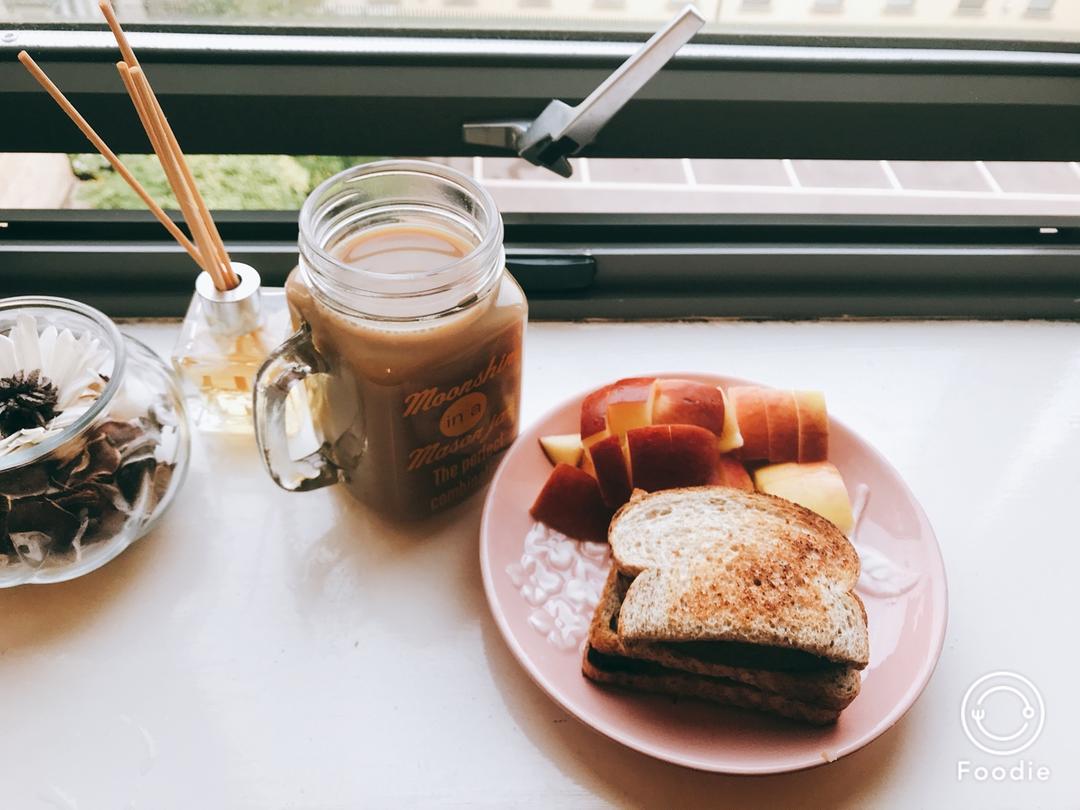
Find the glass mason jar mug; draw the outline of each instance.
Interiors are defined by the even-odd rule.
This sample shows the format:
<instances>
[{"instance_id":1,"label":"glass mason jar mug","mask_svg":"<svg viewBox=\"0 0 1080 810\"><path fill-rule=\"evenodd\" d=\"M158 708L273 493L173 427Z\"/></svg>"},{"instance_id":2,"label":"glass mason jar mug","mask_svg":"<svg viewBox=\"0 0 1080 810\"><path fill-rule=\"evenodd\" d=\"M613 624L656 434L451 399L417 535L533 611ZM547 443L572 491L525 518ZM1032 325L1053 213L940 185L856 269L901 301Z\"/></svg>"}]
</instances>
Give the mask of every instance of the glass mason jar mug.
<instances>
[{"instance_id":1,"label":"glass mason jar mug","mask_svg":"<svg viewBox=\"0 0 1080 810\"><path fill-rule=\"evenodd\" d=\"M286 490L309 490L340 481L360 501L396 517L423 517L465 499L490 479L498 455L516 438L519 416L523 333L528 313L523 292L505 268L502 220L489 194L465 175L441 165L417 161L383 161L355 167L324 182L309 196L300 213L299 262L286 283L286 294L297 332L272 354L257 376L255 391L256 438L269 475Z\"/></svg>"}]
</instances>

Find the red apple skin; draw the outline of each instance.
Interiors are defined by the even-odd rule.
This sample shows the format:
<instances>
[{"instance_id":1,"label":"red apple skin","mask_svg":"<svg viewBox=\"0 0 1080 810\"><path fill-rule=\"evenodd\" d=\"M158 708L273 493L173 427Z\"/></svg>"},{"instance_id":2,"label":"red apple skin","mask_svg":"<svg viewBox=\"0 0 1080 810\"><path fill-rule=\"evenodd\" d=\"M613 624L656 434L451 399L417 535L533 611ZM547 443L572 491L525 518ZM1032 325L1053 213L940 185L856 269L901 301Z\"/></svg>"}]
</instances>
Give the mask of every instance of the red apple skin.
<instances>
[{"instance_id":1,"label":"red apple skin","mask_svg":"<svg viewBox=\"0 0 1080 810\"><path fill-rule=\"evenodd\" d=\"M764 389L761 396L764 398L769 438L768 460L774 463L796 461L798 457L799 439L798 412L793 392L789 390Z\"/></svg>"},{"instance_id":2,"label":"red apple skin","mask_svg":"<svg viewBox=\"0 0 1080 810\"><path fill-rule=\"evenodd\" d=\"M553 469L530 510L530 515L536 520L575 539L603 542L607 540L607 532L613 510L604 504L597 481L580 469L561 462Z\"/></svg>"},{"instance_id":3,"label":"red apple skin","mask_svg":"<svg viewBox=\"0 0 1080 810\"><path fill-rule=\"evenodd\" d=\"M695 425L709 430L719 437L723 433L725 409L724 397L721 391L714 386L689 380L679 379L660 379L657 383L657 394L653 409L652 424L674 424Z\"/></svg>"},{"instance_id":4,"label":"red apple skin","mask_svg":"<svg viewBox=\"0 0 1080 810\"><path fill-rule=\"evenodd\" d=\"M712 484L718 481L716 438L712 432L698 426L684 425L652 425L628 431L627 442L634 488L651 491L681 487Z\"/></svg>"},{"instance_id":5,"label":"red apple skin","mask_svg":"<svg viewBox=\"0 0 1080 810\"><path fill-rule=\"evenodd\" d=\"M743 445L739 451L740 457L746 461L767 460L769 456L769 436L767 416L764 399L762 393L765 389L753 386L735 386L728 391L728 395L735 409L739 430L743 438Z\"/></svg>"},{"instance_id":6,"label":"red apple skin","mask_svg":"<svg viewBox=\"0 0 1080 810\"><path fill-rule=\"evenodd\" d=\"M824 395L820 392L812 391L794 391L797 406L799 427L799 440L798 461L801 463L823 461L827 459L828 453L829 424Z\"/></svg>"},{"instance_id":7,"label":"red apple skin","mask_svg":"<svg viewBox=\"0 0 1080 810\"><path fill-rule=\"evenodd\" d=\"M593 444L587 452L591 455L601 495L605 504L613 509L619 507L629 499L632 488L619 436L610 436Z\"/></svg>"},{"instance_id":8,"label":"red apple skin","mask_svg":"<svg viewBox=\"0 0 1080 810\"><path fill-rule=\"evenodd\" d=\"M718 461L718 484L750 492L754 491L754 484L744 465L737 459L726 455L720 457Z\"/></svg>"},{"instance_id":9,"label":"red apple skin","mask_svg":"<svg viewBox=\"0 0 1080 810\"><path fill-rule=\"evenodd\" d=\"M607 431L606 415L607 399L613 385L607 385L590 393L583 399L580 412L580 433L583 443L588 447L590 438Z\"/></svg>"}]
</instances>

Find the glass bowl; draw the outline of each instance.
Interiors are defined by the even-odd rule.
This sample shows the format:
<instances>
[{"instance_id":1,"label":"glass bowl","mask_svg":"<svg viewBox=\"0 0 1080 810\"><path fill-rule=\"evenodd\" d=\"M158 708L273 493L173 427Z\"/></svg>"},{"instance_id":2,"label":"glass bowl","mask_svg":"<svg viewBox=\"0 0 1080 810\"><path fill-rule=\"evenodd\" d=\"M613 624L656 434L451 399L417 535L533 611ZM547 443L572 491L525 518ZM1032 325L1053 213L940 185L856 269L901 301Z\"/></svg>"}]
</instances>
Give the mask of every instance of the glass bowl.
<instances>
[{"instance_id":1,"label":"glass bowl","mask_svg":"<svg viewBox=\"0 0 1080 810\"><path fill-rule=\"evenodd\" d=\"M148 532L169 506L182 483L190 454L190 433L180 389L171 370L151 349L121 332L105 314L78 302L49 297L21 297L0 300L0 587L70 580L103 566Z\"/></svg>"}]
</instances>

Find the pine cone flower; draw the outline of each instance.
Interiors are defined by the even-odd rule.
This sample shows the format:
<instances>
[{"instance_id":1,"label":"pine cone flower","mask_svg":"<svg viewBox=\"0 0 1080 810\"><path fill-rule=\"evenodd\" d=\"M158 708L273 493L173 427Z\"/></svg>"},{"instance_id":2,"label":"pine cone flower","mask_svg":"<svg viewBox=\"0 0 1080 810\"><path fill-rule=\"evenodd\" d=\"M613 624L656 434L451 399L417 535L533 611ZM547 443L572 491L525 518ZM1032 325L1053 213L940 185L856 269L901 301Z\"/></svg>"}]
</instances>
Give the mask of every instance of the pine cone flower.
<instances>
[{"instance_id":1,"label":"pine cone flower","mask_svg":"<svg viewBox=\"0 0 1080 810\"><path fill-rule=\"evenodd\" d=\"M28 373L20 371L8 377L0 378L0 436L9 436L22 429L44 427L60 413L56 408L58 401L58 391L55 385L37 369Z\"/></svg>"}]
</instances>

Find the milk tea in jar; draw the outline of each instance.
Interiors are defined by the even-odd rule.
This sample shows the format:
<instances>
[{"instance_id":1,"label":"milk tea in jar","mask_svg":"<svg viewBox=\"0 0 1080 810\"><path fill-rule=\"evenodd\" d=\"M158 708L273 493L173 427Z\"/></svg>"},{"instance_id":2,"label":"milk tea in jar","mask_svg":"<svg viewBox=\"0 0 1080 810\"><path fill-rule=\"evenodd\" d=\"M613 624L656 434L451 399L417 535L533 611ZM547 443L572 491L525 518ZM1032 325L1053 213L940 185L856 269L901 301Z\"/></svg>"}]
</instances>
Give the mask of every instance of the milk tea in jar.
<instances>
[{"instance_id":1,"label":"milk tea in jar","mask_svg":"<svg viewBox=\"0 0 1080 810\"><path fill-rule=\"evenodd\" d=\"M399 517L420 518L459 502L488 482L502 451L517 437L522 363L522 338L528 312L523 292L505 268L502 221L489 194L464 175L441 165L415 161L385 161L358 166L324 182L307 200L300 214L299 263L286 282L286 295L297 332L272 354L258 376L255 395L256 433L266 466L276 482L287 490L306 490L339 482L371 508Z\"/></svg>"}]
</instances>

